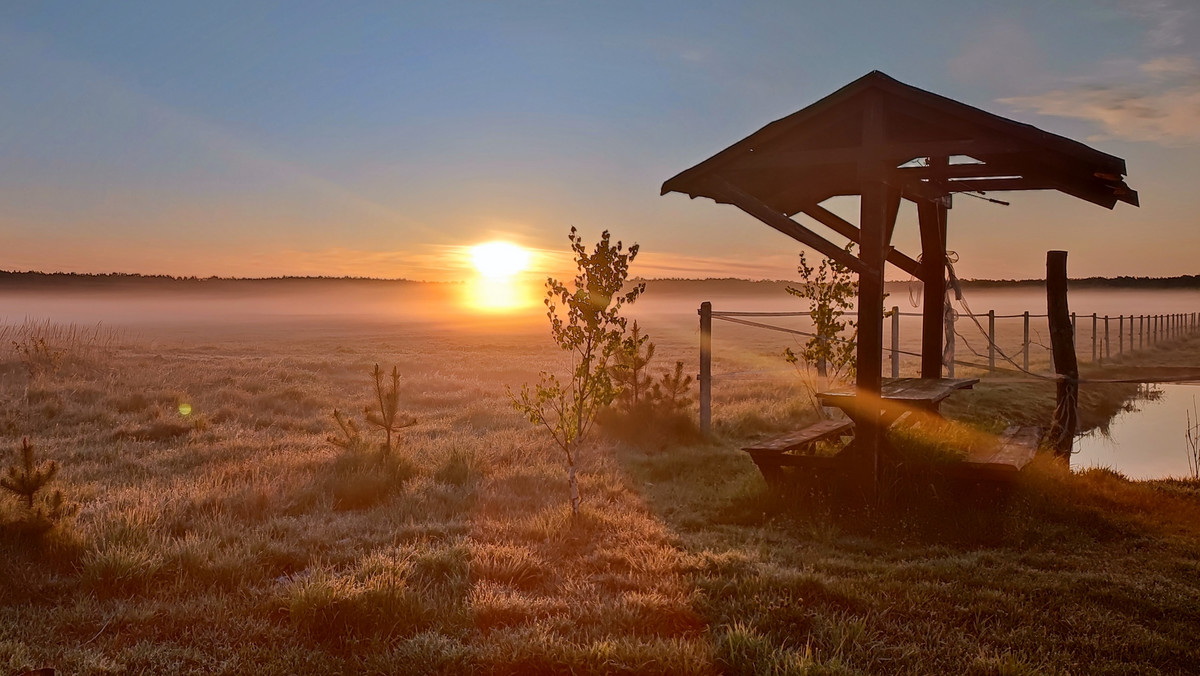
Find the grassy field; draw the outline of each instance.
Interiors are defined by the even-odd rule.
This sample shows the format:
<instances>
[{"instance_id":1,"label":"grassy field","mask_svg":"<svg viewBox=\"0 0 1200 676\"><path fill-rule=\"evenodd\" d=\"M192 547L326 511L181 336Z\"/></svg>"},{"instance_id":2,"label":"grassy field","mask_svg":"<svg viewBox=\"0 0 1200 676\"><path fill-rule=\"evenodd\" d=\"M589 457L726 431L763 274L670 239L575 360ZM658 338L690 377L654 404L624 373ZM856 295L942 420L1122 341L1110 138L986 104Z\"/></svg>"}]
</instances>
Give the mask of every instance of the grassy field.
<instances>
[{"instance_id":1,"label":"grassy field","mask_svg":"<svg viewBox=\"0 0 1200 676\"><path fill-rule=\"evenodd\" d=\"M747 438L785 428L810 415L795 377L735 382L716 391L717 436L709 442L637 444L601 440L582 457L583 516L572 522L560 456L512 407L504 390L566 365L539 325L300 322L141 333L71 331L48 325L8 330L0 357L0 441L12 450L27 436L41 457L62 464L58 484L81 509L72 524L37 544L6 534L0 545L0 667L11 672L48 666L69 674L128 673L1187 673L1200 664L1200 484L1185 481L1129 482L1106 470L1073 475L1044 462L1010 492L970 491L922 499L873 516L824 504L801 510L768 493L754 465L737 449ZM371 402L369 371L376 362L403 374L401 408L418 419L391 457L331 445L333 408L357 414ZM954 414L986 429L1046 414L1046 386L985 385L955 402ZM664 368L676 358L695 363L690 319L650 328ZM1141 354L1154 363L1194 363L1200 340ZM1117 391L1086 402L1096 420L1125 397ZM729 368L751 367L757 357L725 352Z\"/></svg>"}]
</instances>

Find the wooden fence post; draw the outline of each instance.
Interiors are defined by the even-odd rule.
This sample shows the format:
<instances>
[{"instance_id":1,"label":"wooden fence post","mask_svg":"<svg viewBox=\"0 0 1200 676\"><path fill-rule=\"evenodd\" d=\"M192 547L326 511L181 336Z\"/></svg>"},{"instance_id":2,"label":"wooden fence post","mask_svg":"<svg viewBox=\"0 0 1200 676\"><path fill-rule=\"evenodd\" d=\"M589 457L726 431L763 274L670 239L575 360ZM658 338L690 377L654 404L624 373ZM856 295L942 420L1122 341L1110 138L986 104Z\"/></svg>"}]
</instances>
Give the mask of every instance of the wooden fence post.
<instances>
[{"instance_id":1,"label":"wooden fence post","mask_svg":"<svg viewBox=\"0 0 1200 676\"><path fill-rule=\"evenodd\" d=\"M1026 310L1023 315L1023 370L1029 371L1030 337L1030 313Z\"/></svg>"},{"instance_id":2,"label":"wooden fence post","mask_svg":"<svg viewBox=\"0 0 1200 676\"><path fill-rule=\"evenodd\" d=\"M1098 334L1098 319L1096 313L1092 313L1092 358L1091 360L1094 364L1098 358L1097 344Z\"/></svg>"},{"instance_id":3,"label":"wooden fence post","mask_svg":"<svg viewBox=\"0 0 1200 676\"><path fill-rule=\"evenodd\" d=\"M1144 348L1145 315L1139 315L1138 332L1138 349L1140 350Z\"/></svg>"},{"instance_id":4,"label":"wooden fence post","mask_svg":"<svg viewBox=\"0 0 1200 676\"><path fill-rule=\"evenodd\" d=\"M1103 360L1107 361L1111 360L1111 355L1110 324L1110 319L1108 315L1104 315L1104 356Z\"/></svg>"},{"instance_id":5,"label":"wooden fence post","mask_svg":"<svg viewBox=\"0 0 1200 676\"><path fill-rule=\"evenodd\" d=\"M988 336L989 344L988 348L989 362L989 371L995 372L995 356L996 352L995 335L995 310L988 310Z\"/></svg>"},{"instance_id":6,"label":"wooden fence post","mask_svg":"<svg viewBox=\"0 0 1200 676\"><path fill-rule=\"evenodd\" d=\"M1057 384L1057 402L1048 438L1057 457L1065 459L1068 463L1074 438L1078 427L1078 366L1071 333L1067 295L1066 251L1049 251L1047 255L1047 274L1046 279L1048 320L1050 331L1054 368L1059 377Z\"/></svg>"},{"instance_id":7,"label":"wooden fence post","mask_svg":"<svg viewBox=\"0 0 1200 676\"><path fill-rule=\"evenodd\" d=\"M1125 318L1123 314L1119 315L1118 326L1118 356L1123 355L1124 339L1124 324Z\"/></svg>"},{"instance_id":8,"label":"wooden fence post","mask_svg":"<svg viewBox=\"0 0 1200 676\"><path fill-rule=\"evenodd\" d=\"M899 362L900 358L899 347L899 339L900 315L898 306L893 306L891 320L891 378L899 378Z\"/></svg>"},{"instance_id":9,"label":"wooden fence post","mask_svg":"<svg viewBox=\"0 0 1200 676\"><path fill-rule=\"evenodd\" d=\"M698 313L700 317L700 372L699 376L700 396L700 424L701 432L706 435L711 432L711 346L712 306L711 302L706 301L701 304Z\"/></svg>"}]
</instances>

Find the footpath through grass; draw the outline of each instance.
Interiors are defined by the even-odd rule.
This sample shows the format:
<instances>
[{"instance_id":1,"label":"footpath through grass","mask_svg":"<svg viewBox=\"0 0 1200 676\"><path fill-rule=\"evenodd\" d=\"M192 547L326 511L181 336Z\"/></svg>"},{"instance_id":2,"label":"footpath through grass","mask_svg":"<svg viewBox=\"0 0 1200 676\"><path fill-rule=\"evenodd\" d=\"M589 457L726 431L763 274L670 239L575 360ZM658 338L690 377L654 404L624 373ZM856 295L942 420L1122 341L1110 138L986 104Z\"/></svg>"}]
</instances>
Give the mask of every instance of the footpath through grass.
<instances>
[{"instance_id":1,"label":"footpath through grass","mask_svg":"<svg viewBox=\"0 0 1200 676\"><path fill-rule=\"evenodd\" d=\"M801 510L771 497L734 435L715 443L650 449L607 442L584 457L582 519L570 519L561 461L541 436L510 408L502 384L525 382L560 356L540 339L457 334L398 327L353 327L307 339L287 335L109 344L77 354L50 344L44 362L14 352L0 355L0 442L11 449L28 436L43 457L61 463L60 486L82 507L73 527L39 545L7 537L0 544L0 669L53 667L70 674L129 673L1184 673L1200 661L1200 488L1193 482L1129 482L1103 470L1072 476L1046 464L1008 494L980 492L929 500L876 516L826 509ZM374 362L400 365L403 410L418 418L393 456L344 451L327 442L333 407L356 413L370 401L368 374ZM726 429L749 429L752 415L793 412L765 399Z\"/></svg>"}]
</instances>

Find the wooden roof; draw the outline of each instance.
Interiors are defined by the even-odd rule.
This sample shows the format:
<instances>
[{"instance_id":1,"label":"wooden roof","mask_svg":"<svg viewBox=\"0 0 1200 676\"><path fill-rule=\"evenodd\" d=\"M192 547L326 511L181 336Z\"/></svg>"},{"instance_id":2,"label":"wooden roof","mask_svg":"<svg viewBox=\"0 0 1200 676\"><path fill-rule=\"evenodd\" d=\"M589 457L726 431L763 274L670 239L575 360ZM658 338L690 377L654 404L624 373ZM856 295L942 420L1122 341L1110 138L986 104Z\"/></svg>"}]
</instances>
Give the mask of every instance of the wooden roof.
<instances>
[{"instance_id":1,"label":"wooden roof","mask_svg":"<svg viewBox=\"0 0 1200 676\"><path fill-rule=\"evenodd\" d=\"M771 123L706 160L664 182L661 194L674 191L727 203L730 189L750 194L771 208L790 216L833 196L862 194L860 172L864 161L883 161L888 168L886 182L907 198L929 200L956 192L1054 189L1110 209L1119 201L1138 206L1138 194L1124 183L1125 160L1068 139L900 82L876 70L798 112ZM871 101L882 103L883 144L865 147L863 117Z\"/></svg>"}]
</instances>

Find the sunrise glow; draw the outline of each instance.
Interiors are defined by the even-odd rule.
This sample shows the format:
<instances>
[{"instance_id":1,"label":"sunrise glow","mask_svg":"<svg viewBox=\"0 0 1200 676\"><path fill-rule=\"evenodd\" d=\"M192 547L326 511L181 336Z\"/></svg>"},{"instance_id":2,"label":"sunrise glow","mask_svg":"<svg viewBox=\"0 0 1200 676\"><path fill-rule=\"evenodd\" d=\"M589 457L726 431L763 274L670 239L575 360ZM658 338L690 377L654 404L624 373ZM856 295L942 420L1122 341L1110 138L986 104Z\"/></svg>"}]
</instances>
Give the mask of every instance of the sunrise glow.
<instances>
[{"instance_id":1,"label":"sunrise glow","mask_svg":"<svg viewBox=\"0 0 1200 676\"><path fill-rule=\"evenodd\" d=\"M512 243L501 241L493 241L474 246L471 251L472 262L481 275L488 278L509 278L526 269L529 264L531 256L529 251Z\"/></svg>"}]
</instances>

